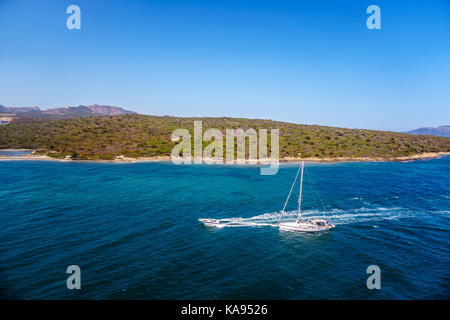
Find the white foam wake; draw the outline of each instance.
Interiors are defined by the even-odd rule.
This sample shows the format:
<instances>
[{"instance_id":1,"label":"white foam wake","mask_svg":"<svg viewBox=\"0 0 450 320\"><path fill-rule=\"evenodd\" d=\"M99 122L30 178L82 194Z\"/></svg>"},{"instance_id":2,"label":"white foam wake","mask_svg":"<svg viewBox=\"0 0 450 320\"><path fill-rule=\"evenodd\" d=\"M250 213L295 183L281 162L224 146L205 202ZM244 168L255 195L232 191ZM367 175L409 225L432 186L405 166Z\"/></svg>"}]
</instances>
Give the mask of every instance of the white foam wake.
<instances>
[{"instance_id":1,"label":"white foam wake","mask_svg":"<svg viewBox=\"0 0 450 320\"><path fill-rule=\"evenodd\" d=\"M396 219L403 217L410 216L415 213L399 207L386 208L382 207L371 208L361 207L361 208L345 210L335 209L323 212L315 210L306 210L302 212L302 216L309 219L322 218L326 218L331 220L336 225L350 224L373 221ZM215 227L252 227L269 226L276 227L278 222L281 218L285 221L293 221L298 216L296 211L284 212L282 216L280 212L266 213L251 217L242 217L219 219L215 219L218 223Z\"/></svg>"}]
</instances>

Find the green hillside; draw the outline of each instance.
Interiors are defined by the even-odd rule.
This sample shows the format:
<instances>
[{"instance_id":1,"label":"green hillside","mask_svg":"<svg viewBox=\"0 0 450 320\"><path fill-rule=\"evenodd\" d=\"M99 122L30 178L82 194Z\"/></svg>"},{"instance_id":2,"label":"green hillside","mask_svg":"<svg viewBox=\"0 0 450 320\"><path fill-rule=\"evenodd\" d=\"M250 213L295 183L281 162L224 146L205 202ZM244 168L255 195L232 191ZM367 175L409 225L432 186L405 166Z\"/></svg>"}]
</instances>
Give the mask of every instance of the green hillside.
<instances>
[{"instance_id":1,"label":"green hillside","mask_svg":"<svg viewBox=\"0 0 450 320\"><path fill-rule=\"evenodd\" d=\"M280 129L280 158L289 157L311 157L328 158L351 157L374 157L389 158L413 155L426 152L450 152L450 138L421 135L413 135L382 131L350 129L310 125L303 125L272 121L230 118L198 118L162 117L131 114L132 115L109 116L54 120L50 121L31 119L0 126L0 148L31 148L60 159L68 155L78 159L112 159L116 156L139 157L165 156L169 155L175 143L170 141L171 133L178 128L185 128L193 132L193 120L203 120L203 131L208 128L229 129L235 128ZM210 143L204 141L204 146Z\"/></svg>"}]
</instances>

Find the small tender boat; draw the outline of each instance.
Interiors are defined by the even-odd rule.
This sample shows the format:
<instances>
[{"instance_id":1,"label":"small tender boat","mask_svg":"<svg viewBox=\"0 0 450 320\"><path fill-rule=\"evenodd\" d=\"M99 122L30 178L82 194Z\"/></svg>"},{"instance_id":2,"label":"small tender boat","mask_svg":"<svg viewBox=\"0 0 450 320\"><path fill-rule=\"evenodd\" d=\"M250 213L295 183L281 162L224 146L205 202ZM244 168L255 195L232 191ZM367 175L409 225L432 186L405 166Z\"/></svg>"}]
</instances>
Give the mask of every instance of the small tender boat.
<instances>
[{"instance_id":1,"label":"small tender boat","mask_svg":"<svg viewBox=\"0 0 450 320\"><path fill-rule=\"evenodd\" d=\"M300 189L298 202L298 206L297 217L296 221L290 222L278 222L278 226L280 230L290 231L305 232L311 233L312 232L317 232L328 231L335 226L328 220L324 219L320 219L302 220L301 210L302 192L303 179L304 165L303 161L298 171L284 206L281 212L281 218L283 214L297 179L298 175L301 169Z\"/></svg>"},{"instance_id":2,"label":"small tender boat","mask_svg":"<svg viewBox=\"0 0 450 320\"><path fill-rule=\"evenodd\" d=\"M211 226L221 228L223 225L219 220L215 219L199 219L199 221L203 223L206 226Z\"/></svg>"}]
</instances>

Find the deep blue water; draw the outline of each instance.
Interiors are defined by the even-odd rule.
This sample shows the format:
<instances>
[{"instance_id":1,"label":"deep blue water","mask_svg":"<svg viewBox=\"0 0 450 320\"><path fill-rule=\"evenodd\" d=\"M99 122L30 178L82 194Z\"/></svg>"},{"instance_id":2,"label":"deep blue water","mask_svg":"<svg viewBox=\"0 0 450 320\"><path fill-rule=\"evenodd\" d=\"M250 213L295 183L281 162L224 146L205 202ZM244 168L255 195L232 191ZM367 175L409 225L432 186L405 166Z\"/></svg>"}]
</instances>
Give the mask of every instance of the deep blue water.
<instances>
[{"instance_id":1,"label":"deep blue water","mask_svg":"<svg viewBox=\"0 0 450 320\"><path fill-rule=\"evenodd\" d=\"M0 290L3 297L26 299L256 299L420 299L449 299L450 221L450 157L441 159L401 163L365 163L307 164L309 175L305 176L303 207L307 216L321 215L313 204L321 202L314 196L312 180L325 204L325 215L334 221L336 228L326 234L308 235L279 231L276 227L266 226L240 227L216 229L200 225L198 218L237 218L244 222L273 222L282 207L297 169L295 165L283 165L276 176L260 176L258 167L244 166L173 165L168 163L113 164L36 161L0 161ZM66 285L66 267L73 264L81 267L81 290L67 290ZM381 290L368 290L366 286L366 268L373 263L381 268ZM288 209L295 210L296 193Z\"/></svg>"}]
</instances>

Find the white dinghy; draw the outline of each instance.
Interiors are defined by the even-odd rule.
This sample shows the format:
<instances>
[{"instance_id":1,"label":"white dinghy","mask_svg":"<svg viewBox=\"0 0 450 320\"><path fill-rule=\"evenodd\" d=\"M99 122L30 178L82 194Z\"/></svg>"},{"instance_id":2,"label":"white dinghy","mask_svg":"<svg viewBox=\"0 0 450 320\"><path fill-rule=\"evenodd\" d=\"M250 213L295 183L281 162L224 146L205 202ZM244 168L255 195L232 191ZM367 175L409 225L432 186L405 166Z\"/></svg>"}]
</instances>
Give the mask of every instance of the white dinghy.
<instances>
[{"instance_id":1,"label":"white dinghy","mask_svg":"<svg viewBox=\"0 0 450 320\"><path fill-rule=\"evenodd\" d=\"M302 232L306 232L310 233L315 232L320 232L327 231L334 228L334 224L333 224L328 220L324 219L320 219L302 220L301 210L302 194L303 177L304 167L304 162L302 162L300 167L295 178L292 186L284 206L281 212L280 221L285 211L285 209L295 184L299 173L301 169L300 188L298 202L298 206L297 217L296 221L290 222L283 222L279 221L278 226L280 230Z\"/></svg>"},{"instance_id":2,"label":"white dinghy","mask_svg":"<svg viewBox=\"0 0 450 320\"><path fill-rule=\"evenodd\" d=\"M220 228L224 226L223 225L220 220L216 219L211 219L203 218L201 219L197 219L201 222L206 226L216 227Z\"/></svg>"}]
</instances>

